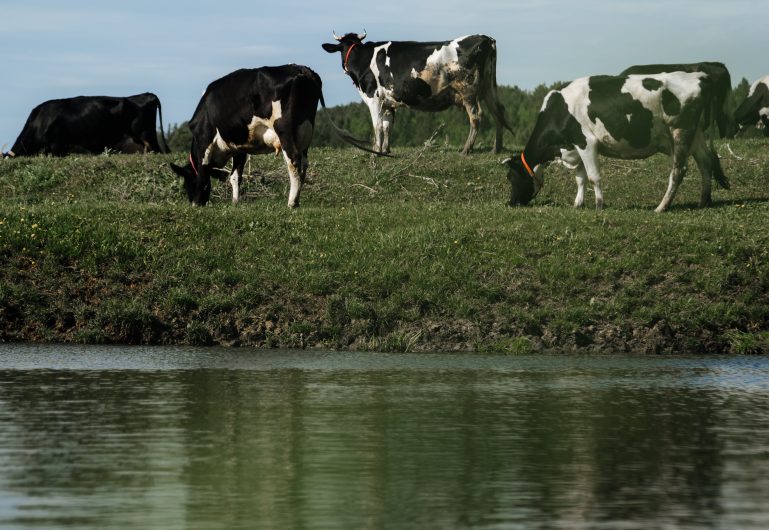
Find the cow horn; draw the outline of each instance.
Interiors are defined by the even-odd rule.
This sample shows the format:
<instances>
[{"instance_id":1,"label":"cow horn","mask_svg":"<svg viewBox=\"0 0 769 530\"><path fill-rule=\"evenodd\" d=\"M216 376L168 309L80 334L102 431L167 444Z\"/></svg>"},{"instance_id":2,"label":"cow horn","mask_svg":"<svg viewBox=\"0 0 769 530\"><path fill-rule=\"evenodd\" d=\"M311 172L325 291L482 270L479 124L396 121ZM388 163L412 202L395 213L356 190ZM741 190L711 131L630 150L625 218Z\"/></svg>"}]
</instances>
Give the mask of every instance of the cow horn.
<instances>
[{"instance_id":1,"label":"cow horn","mask_svg":"<svg viewBox=\"0 0 769 530\"><path fill-rule=\"evenodd\" d=\"M338 41L341 41L342 39L336 35L335 30L332 30L332 34L334 39Z\"/></svg>"},{"instance_id":2,"label":"cow horn","mask_svg":"<svg viewBox=\"0 0 769 530\"><path fill-rule=\"evenodd\" d=\"M364 27L364 33L362 35L358 35L358 39L362 41L362 40L366 38L367 34L367 33Z\"/></svg>"}]
</instances>

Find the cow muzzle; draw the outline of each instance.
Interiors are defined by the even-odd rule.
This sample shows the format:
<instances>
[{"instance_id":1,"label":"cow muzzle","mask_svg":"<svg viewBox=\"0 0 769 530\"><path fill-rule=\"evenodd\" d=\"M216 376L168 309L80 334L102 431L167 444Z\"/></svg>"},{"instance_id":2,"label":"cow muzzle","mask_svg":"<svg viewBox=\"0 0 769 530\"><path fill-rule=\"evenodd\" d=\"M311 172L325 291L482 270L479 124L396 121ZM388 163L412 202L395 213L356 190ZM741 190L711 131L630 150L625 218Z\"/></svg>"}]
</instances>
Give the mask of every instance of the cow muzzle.
<instances>
[{"instance_id":1,"label":"cow muzzle","mask_svg":"<svg viewBox=\"0 0 769 530\"><path fill-rule=\"evenodd\" d=\"M510 196L508 203L509 206L521 206L528 205L533 199L538 191L535 187L535 180L523 172L521 168L517 168L513 159L508 158L501 163L507 167L507 178L511 185Z\"/></svg>"}]
</instances>

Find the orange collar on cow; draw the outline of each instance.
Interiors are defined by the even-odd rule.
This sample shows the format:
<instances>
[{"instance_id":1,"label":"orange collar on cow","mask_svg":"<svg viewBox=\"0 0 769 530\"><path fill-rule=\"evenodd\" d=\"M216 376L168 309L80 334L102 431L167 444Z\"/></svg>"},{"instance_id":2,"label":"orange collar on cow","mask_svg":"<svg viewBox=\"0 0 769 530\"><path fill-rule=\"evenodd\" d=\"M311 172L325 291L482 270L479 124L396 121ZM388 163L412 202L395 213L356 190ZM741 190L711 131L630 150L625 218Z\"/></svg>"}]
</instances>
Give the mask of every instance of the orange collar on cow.
<instances>
[{"instance_id":1,"label":"orange collar on cow","mask_svg":"<svg viewBox=\"0 0 769 530\"><path fill-rule=\"evenodd\" d=\"M523 152L522 151L520 157L525 169L526 169L529 175L529 176L533 178L534 173L529 165L526 160Z\"/></svg>"},{"instance_id":2,"label":"orange collar on cow","mask_svg":"<svg viewBox=\"0 0 769 530\"><path fill-rule=\"evenodd\" d=\"M356 47L358 43L356 42L351 45L347 52L345 56L344 63L344 69L346 73L348 70L348 63L350 55L354 47L355 48Z\"/></svg>"},{"instance_id":3,"label":"orange collar on cow","mask_svg":"<svg viewBox=\"0 0 769 530\"><path fill-rule=\"evenodd\" d=\"M189 161L192 168L196 176L199 176L198 170L196 168L193 160L192 153L190 153L189 156Z\"/></svg>"},{"instance_id":4,"label":"orange collar on cow","mask_svg":"<svg viewBox=\"0 0 769 530\"><path fill-rule=\"evenodd\" d=\"M535 192L535 197L543 186L543 183L532 169L528 163L525 158L524 152L522 151L520 156L522 164L527 171L529 176L533 181L536 184L537 188Z\"/></svg>"}]
</instances>

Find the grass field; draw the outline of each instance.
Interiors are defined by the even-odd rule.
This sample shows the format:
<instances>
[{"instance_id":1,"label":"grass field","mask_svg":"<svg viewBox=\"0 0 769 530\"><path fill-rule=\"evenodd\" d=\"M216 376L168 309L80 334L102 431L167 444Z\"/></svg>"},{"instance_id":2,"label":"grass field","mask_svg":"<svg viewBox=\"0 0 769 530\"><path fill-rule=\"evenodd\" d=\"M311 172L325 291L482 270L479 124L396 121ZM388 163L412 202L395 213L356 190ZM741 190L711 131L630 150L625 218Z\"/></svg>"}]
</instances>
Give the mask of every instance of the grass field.
<instances>
[{"instance_id":1,"label":"grass field","mask_svg":"<svg viewBox=\"0 0 769 530\"><path fill-rule=\"evenodd\" d=\"M573 351L676 353L769 353L769 144L764 140L735 140L716 144L732 190L714 189L714 208L698 209L700 179L694 163L669 213L653 213L666 188L670 160L662 155L642 161L603 160L604 211L594 211L591 191L582 210L571 208L576 189L572 172L556 164L547 171L544 190L528 208L506 207L509 191L500 156L482 152L463 158L452 148L395 149L396 158L376 160L350 149L314 149L300 209L287 209L288 181L282 158L252 156L240 205L231 205L228 185L216 183L209 207L190 208L179 179L166 167L169 161L183 162L184 155L112 155L17 159L0 162L0 340L105 343L200 344L400 351L464 350L490 352Z\"/></svg>"}]
</instances>

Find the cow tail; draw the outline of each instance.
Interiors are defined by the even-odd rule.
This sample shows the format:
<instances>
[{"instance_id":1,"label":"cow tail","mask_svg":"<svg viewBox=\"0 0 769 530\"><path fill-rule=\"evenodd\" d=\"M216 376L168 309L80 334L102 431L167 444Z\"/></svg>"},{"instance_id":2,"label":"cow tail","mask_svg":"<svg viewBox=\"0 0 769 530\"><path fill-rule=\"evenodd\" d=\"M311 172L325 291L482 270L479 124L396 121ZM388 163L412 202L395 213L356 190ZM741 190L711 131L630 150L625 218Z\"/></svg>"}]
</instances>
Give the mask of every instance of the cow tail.
<instances>
[{"instance_id":1,"label":"cow tail","mask_svg":"<svg viewBox=\"0 0 769 530\"><path fill-rule=\"evenodd\" d=\"M712 177L721 188L728 190L730 189L730 183L723 171L714 143L714 138L720 131L718 123L718 118L723 111L723 101L718 97L719 92L718 88L712 84L708 83L709 92L706 96L709 102L704 109L704 117L705 129L710 149ZM707 79L712 82L711 78Z\"/></svg>"},{"instance_id":2,"label":"cow tail","mask_svg":"<svg viewBox=\"0 0 769 530\"><path fill-rule=\"evenodd\" d=\"M157 106L160 128L160 137L163 143L162 148L164 149L164 153L169 153L171 152L164 135L164 129L162 117L162 109L161 104L159 98L157 98Z\"/></svg>"},{"instance_id":3,"label":"cow tail","mask_svg":"<svg viewBox=\"0 0 769 530\"><path fill-rule=\"evenodd\" d=\"M325 102L321 89L320 97L319 99L323 110L323 114L337 135L345 142L361 150L383 157L393 157L393 155L374 150L367 147L368 142L357 138L348 131L338 126L333 120L325 104Z\"/></svg>"},{"instance_id":4,"label":"cow tail","mask_svg":"<svg viewBox=\"0 0 769 530\"><path fill-rule=\"evenodd\" d=\"M499 100L497 80L497 57L496 40L489 38L490 43L489 58L486 71L483 73L488 81L488 86L485 86L486 102L495 118L499 120L502 126L506 128L511 134L515 134L512 128L507 121L505 114L505 109Z\"/></svg>"}]
</instances>

